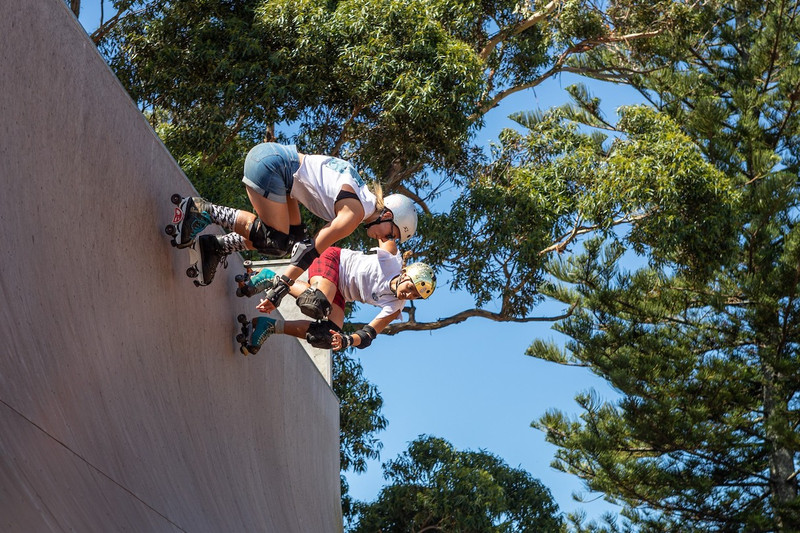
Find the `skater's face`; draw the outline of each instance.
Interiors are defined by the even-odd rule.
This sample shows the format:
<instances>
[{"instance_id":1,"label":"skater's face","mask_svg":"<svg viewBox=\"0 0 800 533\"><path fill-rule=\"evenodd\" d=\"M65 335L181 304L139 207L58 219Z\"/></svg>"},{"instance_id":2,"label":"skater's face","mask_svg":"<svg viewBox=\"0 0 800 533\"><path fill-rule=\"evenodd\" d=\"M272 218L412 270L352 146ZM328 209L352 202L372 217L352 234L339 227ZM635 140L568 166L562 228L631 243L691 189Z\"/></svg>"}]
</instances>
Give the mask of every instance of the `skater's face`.
<instances>
[{"instance_id":1,"label":"skater's face","mask_svg":"<svg viewBox=\"0 0 800 533\"><path fill-rule=\"evenodd\" d=\"M413 282L410 278L404 276L399 280L397 285L396 294L399 299L406 300L414 300L420 298L420 296Z\"/></svg>"},{"instance_id":2,"label":"skater's face","mask_svg":"<svg viewBox=\"0 0 800 533\"><path fill-rule=\"evenodd\" d=\"M368 228L367 233L370 238L378 239L383 241L400 239L400 231L394 223L392 219L390 218L378 224L373 225Z\"/></svg>"}]
</instances>

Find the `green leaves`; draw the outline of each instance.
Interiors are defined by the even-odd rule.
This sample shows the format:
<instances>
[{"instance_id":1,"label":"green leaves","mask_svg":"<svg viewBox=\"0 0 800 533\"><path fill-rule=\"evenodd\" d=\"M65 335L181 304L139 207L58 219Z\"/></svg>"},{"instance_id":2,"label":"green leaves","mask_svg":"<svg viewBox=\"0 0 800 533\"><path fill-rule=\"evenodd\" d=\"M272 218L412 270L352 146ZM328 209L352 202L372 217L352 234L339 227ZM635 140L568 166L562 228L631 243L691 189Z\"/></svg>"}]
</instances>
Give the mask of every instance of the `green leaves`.
<instances>
[{"instance_id":1,"label":"green leaves","mask_svg":"<svg viewBox=\"0 0 800 533\"><path fill-rule=\"evenodd\" d=\"M706 277L729 258L736 245L736 211L741 196L733 181L706 162L702 153L667 116L645 107L623 108L614 141L607 143L593 132L585 133L565 117L585 116L563 107L541 115L519 116L519 120L530 128L527 135L508 130L502 134L492 162L479 168L449 212L423 221L425 239L422 246L426 260L452 272L453 288L469 290L480 307L498 297L504 314L525 317L542 298L540 286L547 280L548 254L576 248L576 237L594 234L622 242L657 268L682 272L686 275ZM591 116L597 111L586 94L580 92L582 107Z\"/></svg>"},{"instance_id":2,"label":"green leaves","mask_svg":"<svg viewBox=\"0 0 800 533\"><path fill-rule=\"evenodd\" d=\"M526 472L508 467L503 461L486 452L457 451L445 440L433 437L422 436L409 445L409 449L396 459L384 465L384 473L390 484L383 488L375 502L357 504L358 520L352 531L359 532L390 531L421 531L430 530L497 533L523 531L556 532L561 530L561 520L548 490Z\"/></svg>"}]
</instances>

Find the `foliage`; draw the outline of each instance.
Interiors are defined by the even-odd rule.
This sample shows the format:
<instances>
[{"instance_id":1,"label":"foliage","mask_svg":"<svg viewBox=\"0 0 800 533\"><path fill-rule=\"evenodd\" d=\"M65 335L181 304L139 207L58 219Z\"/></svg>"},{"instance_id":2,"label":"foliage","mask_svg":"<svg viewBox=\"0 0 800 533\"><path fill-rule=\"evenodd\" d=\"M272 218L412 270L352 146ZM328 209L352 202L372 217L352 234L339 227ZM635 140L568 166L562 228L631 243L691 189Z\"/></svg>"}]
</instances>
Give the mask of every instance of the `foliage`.
<instances>
[{"instance_id":1,"label":"foliage","mask_svg":"<svg viewBox=\"0 0 800 533\"><path fill-rule=\"evenodd\" d=\"M378 459L382 445L374 435L386 427L387 420L380 412L383 401L377 389L364 378L362 368L359 362L346 353L338 353L333 358L332 380L334 391L340 401L340 468L342 472L350 471L362 474L366 469L366 460ZM352 503L345 478L342 475L342 504L345 517L352 515Z\"/></svg>"},{"instance_id":2,"label":"foliage","mask_svg":"<svg viewBox=\"0 0 800 533\"><path fill-rule=\"evenodd\" d=\"M451 271L454 288L467 290L481 306L500 294L500 316L525 317L547 293L546 267L550 251L562 252L578 234L597 233L616 240L615 227L623 223L633 226L625 237L626 245L655 265L686 270L695 276L706 274L735 247L733 213L739 196L730 179L706 162L698 149L667 116L643 107L624 108L613 139L582 132L568 119L576 111L568 106L542 115L518 116L520 123L529 127L525 135L512 130L503 131L492 162L466 187L454 203L450 213L433 216L423 223L437 228L427 233L420 252L429 262Z\"/></svg>"},{"instance_id":3,"label":"foliage","mask_svg":"<svg viewBox=\"0 0 800 533\"><path fill-rule=\"evenodd\" d=\"M535 423L559 449L554 466L584 478L587 487L624 506L629 525L644 531L796 531L800 528L797 465L800 449L798 400L800 368L797 354L800 338L798 207L798 114L800 7L797 2L768 3L748 2L704 2L686 15L687 31L586 56L586 64L610 65L694 140L704 159L725 177L720 181L681 180L674 213L669 207L671 192L654 203L668 217L647 229L634 226L624 241L611 234L585 240L582 253L549 261L547 271L560 282L542 291L572 307L573 314L555 327L569 339L565 348L536 340L528 354L567 364L586 365L620 392L621 400L610 404L588 393L577 398L584 413L576 420L554 409ZM722 213L707 204L708 194L729 198ZM645 251L648 264L630 261L629 249ZM719 186L726 183L736 186L734 195ZM640 130L622 121L628 132Z\"/></svg>"},{"instance_id":4,"label":"foliage","mask_svg":"<svg viewBox=\"0 0 800 533\"><path fill-rule=\"evenodd\" d=\"M564 68L568 57L622 36L593 5L582 0L547 4L538 8L511 0L480 2L472 0L349 0L333 2L314 0L114 0L117 12L95 36L105 56L134 99L152 114L154 124L169 123L168 147L180 160L186 153L209 168L201 171L222 178L226 166L216 166L217 158L229 151L241 158L240 148L231 144L238 136L245 145L275 136L275 124L290 124L294 138L303 150L352 158L367 176L381 180L388 190L409 189L421 200L436 194L436 185L430 182L430 169L452 178L468 166L470 138L481 125L482 116L504 98L523 88L535 86Z\"/></svg>"},{"instance_id":5,"label":"foliage","mask_svg":"<svg viewBox=\"0 0 800 533\"><path fill-rule=\"evenodd\" d=\"M356 532L398 532L449 531L466 533L515 532L528 531L542 533L560 531L562 521L548 490L525 471L508 467L503 461L486 452L458 451L445 440L428 436L422 436L409 445L409 449L394 460L384 465L384 475L391 483L384 487L374 503L357 503L358 519L352 530Z\"/></svg>"}]
</instances>

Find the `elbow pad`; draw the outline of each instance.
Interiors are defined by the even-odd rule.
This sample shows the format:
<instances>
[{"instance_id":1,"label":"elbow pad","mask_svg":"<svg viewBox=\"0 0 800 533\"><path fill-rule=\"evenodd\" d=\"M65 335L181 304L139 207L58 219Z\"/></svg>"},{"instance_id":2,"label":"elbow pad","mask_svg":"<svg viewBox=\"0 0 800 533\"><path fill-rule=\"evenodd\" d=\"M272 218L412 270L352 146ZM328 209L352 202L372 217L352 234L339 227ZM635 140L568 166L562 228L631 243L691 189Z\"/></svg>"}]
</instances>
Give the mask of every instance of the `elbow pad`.
<instances>
[{"instance_id":1,"label":"elbow pad","mask_svg":"<svg viewBox=\"0 0 800 533\"><path fill-rule=\"evenodd\" d=\"M371 345L372 340L373 340L377 337L377 333L374 328L369 325L366 325L362 328L355 332L361 339L360 344L355 348L362 349L366 348Z\"/></svg>"}]
</instances>

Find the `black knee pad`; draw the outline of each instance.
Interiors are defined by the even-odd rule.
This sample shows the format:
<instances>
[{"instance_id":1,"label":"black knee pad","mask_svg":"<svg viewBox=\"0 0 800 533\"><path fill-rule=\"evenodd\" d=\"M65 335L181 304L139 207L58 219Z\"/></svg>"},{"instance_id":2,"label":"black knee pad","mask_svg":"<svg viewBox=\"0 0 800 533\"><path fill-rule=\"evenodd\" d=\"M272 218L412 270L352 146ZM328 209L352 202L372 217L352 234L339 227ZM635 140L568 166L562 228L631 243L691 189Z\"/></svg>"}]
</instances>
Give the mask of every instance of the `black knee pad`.
<instances>
[{"instance_id":1,"label":"black knee pad","mask_svg":"<svg viewBox=\"0 0 800 533\"><path fill-rule=\"evenodd\" d=\"M336 324L329 320L310 323L306 335L306 339L312 347L327 349L331 349L332 345L333 337L329 330L340 331L340 329Z\"/></svg>"},{"instance_id":2,"label":"black knee pad","mask_svg":"<svg viewBox=\"0 0 800 533\"><path fill-rule=\"evenodd\" d=\"M287 254L289 250L289 235L279 231L267 225L258 217L253 224L250 231L249 238L256 250L265 255L274 256L283 256Z\"/></svg>"},{"instance_id":3,"label":"black knee pad","mask_svg":"<svg viewBox=\"0 0 800 533\"><path fill-rule=\"evenodd\" d=\"M307 232L307 228L305 224L302 223L298 225L290 225L289 232L289 247L291 248L296 242L300 242L310 238Z\"/></svg>"},{"instance_id":4,"label":"black knee pad","mask_svg":"<svg viewBox=\"0 0 800 533\"><path fill-rule=\"evenodd\" d=\"M297 297L296 302L302 313L316 320L321 320L329 315L332 308L330 303L321 290L310 287Z\"/></svg>"}]
</instances>

